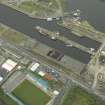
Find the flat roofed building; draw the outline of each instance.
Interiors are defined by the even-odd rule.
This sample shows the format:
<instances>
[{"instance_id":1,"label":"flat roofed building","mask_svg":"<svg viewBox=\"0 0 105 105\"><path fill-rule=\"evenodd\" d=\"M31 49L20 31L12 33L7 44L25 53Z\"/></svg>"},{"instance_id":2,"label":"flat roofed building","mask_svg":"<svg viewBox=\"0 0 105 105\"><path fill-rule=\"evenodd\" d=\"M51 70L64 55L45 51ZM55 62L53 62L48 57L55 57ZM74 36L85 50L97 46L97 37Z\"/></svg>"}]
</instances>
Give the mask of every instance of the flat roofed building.
<instances>
[{"instance_id":1,"label":"flat roofed building","mask_svg":"<svg viewBox=\"0 0 105 105\"><path fill-rule=\"evenodd\" d=\"M17 64L17 62L12 61L14 60L9 59L5 62L8 64L12 66L13 67L15 67Z\"/></svg>"},{"instance_id":2,"label":"flat roofed building","mask_svg":"<svg viewBox=\"0 0 105 105\"><path fill-rule=\"evenodd\" d=\"M105 55L105 47L103 47L100 51L101 54L104 55Z\"/></svg>"},{"instance_id":3,"label":"flat roofed building","mask_svg":"<svg viewBox=\"0 0 105 105\"><path fill-rule=\"evenodd\" d=\"M53 91L54 95L59 95L59 91L55 90Z\"/></svg>"},{"instance_id":4,"label":"flat roofed building","mask_svg":"<svg viewBox=\"0 0 105 105\"><path fill-rule=\"evenodd\" d=\"M2 78L4 77L0 76L0 82L4 79Z\"/></svg>"},{"instance_id":5,"label":"flat roofed building","mask_svg":"<svg viewBox=\"0 0 105 105\"><path fill-rule=\"evenodd\" d=\"M105 51L101 51L101 54L105 55Z\"/></svg>"},{"instance_id":6,"label":"flat roofed building","mask_svg":"<svg viewBox=\"0 0 105 105\"><path fill-rule=\"evenodd\" d=\"M34 72L40 65L39 63L33 63L30 69L32 69L30 70Z\"/></svg>"},{"instance_id":7,"label":"flat roofed building","mask_svg":"<svg viewBox=\"0 0 105 105\"><path fill-rule=\"evenodd\" d=\"M46 73L42 71L38 71L40 72L38 74L43 77L43 75L44 77Z\"/></svg>"},{"instance_id":8,"label":"flat roofed building","mask_svg":"<svg viewBox=\"0 0 105 105\"><path fill-rule=\"evenodd\" d=\"M5 62L2 66L2 68L7 69L5 70L10 71L14 68L12 66L6 63Z\"/></svg>"},{"instance_id":9,"label":"flat roofed building","mask_svg":"<svg viewBox=\"0 0 105 105\"><path fill-rule=\"evenodd\" d=\"M12 71L16 66L18 64L10 59L8 59L3 65L2 63L2 68L6 69L8 72Z\"/></svg>"}]
</instances>

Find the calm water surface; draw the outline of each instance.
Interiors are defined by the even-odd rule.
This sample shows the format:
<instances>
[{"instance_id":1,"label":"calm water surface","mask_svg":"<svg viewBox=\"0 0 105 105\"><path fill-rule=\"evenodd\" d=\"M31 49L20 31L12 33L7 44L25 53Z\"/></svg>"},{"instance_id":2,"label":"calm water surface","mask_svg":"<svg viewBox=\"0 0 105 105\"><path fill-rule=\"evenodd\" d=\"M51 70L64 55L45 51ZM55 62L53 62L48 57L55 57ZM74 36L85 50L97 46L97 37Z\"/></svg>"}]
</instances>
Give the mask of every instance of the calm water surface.
<instances>
[{"instance_id":1,"label":"calm water surface","mask_svg":"<svg viewBox=\"0 0 105 105\"><path fill-rule=\"evenodd\" d=\"M67 4L69 9L69 11L79 9L83 12L82 13L89 22L89 24L90 22L92 26L93 25L96 29L105 33L105 0L67 0Z\"/></svg>"}]
</instances>

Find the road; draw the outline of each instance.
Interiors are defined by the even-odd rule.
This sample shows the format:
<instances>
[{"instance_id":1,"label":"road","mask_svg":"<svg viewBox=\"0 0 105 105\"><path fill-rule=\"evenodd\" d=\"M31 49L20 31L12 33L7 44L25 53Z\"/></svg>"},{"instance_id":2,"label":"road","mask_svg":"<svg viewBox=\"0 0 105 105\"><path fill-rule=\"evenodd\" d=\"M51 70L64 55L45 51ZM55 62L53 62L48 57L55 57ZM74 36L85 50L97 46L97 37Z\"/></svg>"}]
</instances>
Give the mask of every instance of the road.
<instances>
[{"instance_id":1,"label":"road","mask_svg":"<svg viewBox=\"0 0 105 105\"><path fill-rule=\"evenodd\" d=\"M52 105L61 105L62 100L67 92L69 92L67 91L71 89L70 88L72 85L72 81L71 80L67 80L67 83L66 81L65 85L61 90L58 96L57 95Z\"/></svg>"},{"instance_id":2,"label":"road","mask_svg":"<svg viewBox=\"0 0 105 105\"><path fill-rule=\"evenodd\" d=\"M55 41L49 38L44 36L36 30L35 29L36 26L39 26L49 29L49 30L58 31L63 35L65 35L70 39L77 42L78 43L82 44L87 47L91 48L95 48L96 49L100 47L100 43L95 41L88 38L80 38L77 36L73 34L67 29L63 27L57 25L56 21L47 22L46 20L39 19L35 19L30 17L27 15L20 12L9 7L5 6L2 4L0 4L0 21L1 23L10 27L31 37L32 38L36 39L36 40L49 46L57 50L58 50L66 55L83 63L86 64L90 61L91 57L91 54L89 54L75 47L69 47L65 46L65 43L59 40Z\"/></svg>"}]
</instances>

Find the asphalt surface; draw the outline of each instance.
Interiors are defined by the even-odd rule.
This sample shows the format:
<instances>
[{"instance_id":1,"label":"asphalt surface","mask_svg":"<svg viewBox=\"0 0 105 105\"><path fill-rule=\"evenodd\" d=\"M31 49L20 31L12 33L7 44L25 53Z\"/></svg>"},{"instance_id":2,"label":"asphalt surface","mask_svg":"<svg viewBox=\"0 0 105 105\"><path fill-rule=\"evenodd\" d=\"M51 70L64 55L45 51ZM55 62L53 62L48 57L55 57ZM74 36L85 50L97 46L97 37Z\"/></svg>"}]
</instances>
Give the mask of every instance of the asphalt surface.
<instances>
[{"instance_id":1,"label":"asphalt surface","mask_svg":"<svg viewBox=\"0 0 105 105\"><path fill-rule=\"evenodd\" d=\"M57 31L57 30L61 31L59 32L68 36L66 37L68 37L72 40L76 41L78 43L82 44L87 47L92 48L98 49L101 44L101 43L98 42L90 39L88 38L81 38L81 39L77 36L73 34L67 29L63 27L58 26L56 23L56 21L48 22L46 20L38 19L34 18L36 19L29 17L29 16L18 11L6 6L2 4L0 4L0 21L1 23L6 25L12 28L29 36L32 38L33 38L39 41L40 42L45 44L57 50L58 50L66 55L70 56L70 57L79 61L85 64L86 64L90 61L91 57L91 55L75 47L66 47L65 43L63 43L63 42L59 40L55 41L41 34L36 30L35 29L36 26L43 26L43 27L48 29L51 30Z\"/></svg>"}]
</instances>

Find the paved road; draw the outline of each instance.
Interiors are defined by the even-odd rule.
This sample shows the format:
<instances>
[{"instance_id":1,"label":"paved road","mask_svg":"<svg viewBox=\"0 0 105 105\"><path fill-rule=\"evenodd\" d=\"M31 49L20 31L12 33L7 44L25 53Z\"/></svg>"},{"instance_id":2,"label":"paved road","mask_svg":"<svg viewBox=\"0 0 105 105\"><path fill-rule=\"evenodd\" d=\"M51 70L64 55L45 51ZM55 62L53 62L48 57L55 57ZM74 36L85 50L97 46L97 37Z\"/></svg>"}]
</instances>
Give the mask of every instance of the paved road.
<instances>
[{"instance_id":1,"label":"paved road","mask_svg":"<svg viewBox=\"0 0 105 105\"><path fill-rule=\"evenodd\" d=\"M59 94L55 99L52 105L61 105L61 102L65 95L68 91L69 90L70 90L71 85L72 87L72 81L71 80L67 80L64 87L62 88Z\"/></svg>"},{"instance_id":2,"label":"paved road","mask_svg":"<svg viewBox=\"0 0 105 105\"><path fill-rule=\"evenodd\" d=\"M66 55L67 55L85 64L86 64L90 61L91 57L91 55L75 47L69 47L69 48L65 46L65 42L64 44L63 42L58 40L56 41L51 40L50 38L46 37L41 34L36 30L35 29L34 27L38 25L41 26L42 26L51 30L55 30L54 31L58 30L63 34L68 35L66 36L72 39L70 40L75 40L75 41L91 48L91 47L96 48L98 48L100 45L101 44L97 42L88 38L84 38L78 39L78 36L71 34L70 35L70 31L68 29L61 27L56 24L56 21L48 22L46 20L36 19L30 17L25 14L22 13L9 7L5 6L1 4L0 5L0 21L1 23L6 25L31 37L34 38L42 43L43 43L51 47L60 51Z\"/></svg>"}]
</instances>

